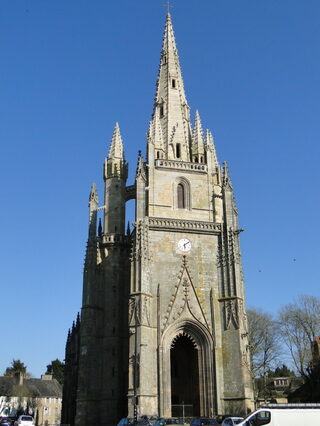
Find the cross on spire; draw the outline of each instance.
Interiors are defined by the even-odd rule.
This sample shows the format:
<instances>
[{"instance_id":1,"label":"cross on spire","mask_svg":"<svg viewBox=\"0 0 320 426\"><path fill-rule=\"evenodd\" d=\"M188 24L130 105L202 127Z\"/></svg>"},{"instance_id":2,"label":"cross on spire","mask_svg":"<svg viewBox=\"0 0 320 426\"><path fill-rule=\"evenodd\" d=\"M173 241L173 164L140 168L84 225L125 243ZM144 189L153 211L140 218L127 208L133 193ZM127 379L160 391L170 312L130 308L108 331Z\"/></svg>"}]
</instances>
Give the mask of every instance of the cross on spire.
<instances>
[{"instance_id":1,"label":"cross on spire","mask_svg":"<svg viewBox=\"0 0 320 426\"><path fill-rule=\"evenodd\" d=\"M171 8L175 7L171 4L170 5L170 0L167 0L166 4L163 4L163 6L167 8L167 13L170 13L170 8Z\"/></svg>"}]
</instances>

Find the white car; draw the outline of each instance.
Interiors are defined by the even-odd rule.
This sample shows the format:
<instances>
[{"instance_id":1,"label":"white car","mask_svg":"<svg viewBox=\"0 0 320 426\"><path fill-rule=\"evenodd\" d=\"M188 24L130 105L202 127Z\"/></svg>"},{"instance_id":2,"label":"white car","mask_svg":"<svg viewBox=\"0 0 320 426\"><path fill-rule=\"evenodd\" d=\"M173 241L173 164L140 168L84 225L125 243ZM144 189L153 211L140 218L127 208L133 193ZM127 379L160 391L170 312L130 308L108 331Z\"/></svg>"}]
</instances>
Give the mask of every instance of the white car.
<instances>
[{"instance_id":1,"label":"white car","mask_svg":"<svg viewBox=\"0 0 320 426\"><path fill-rule=\"evenodd\" d=\"M28 415L22 415L14 422L14 426L33 426L35 425L33 417Z\"/></svg>"},{"instance_id":2,"label":"white car","mask_svg":"<svg viewBox=\"0 0 320 426\"><path fill-rule=\"evenodd\" d=\"M225 419L224 419L222 423L221 422L221 426L234 426L240 423L243 419L242 417L229 417Z\"/></svg>"}]
</instances>

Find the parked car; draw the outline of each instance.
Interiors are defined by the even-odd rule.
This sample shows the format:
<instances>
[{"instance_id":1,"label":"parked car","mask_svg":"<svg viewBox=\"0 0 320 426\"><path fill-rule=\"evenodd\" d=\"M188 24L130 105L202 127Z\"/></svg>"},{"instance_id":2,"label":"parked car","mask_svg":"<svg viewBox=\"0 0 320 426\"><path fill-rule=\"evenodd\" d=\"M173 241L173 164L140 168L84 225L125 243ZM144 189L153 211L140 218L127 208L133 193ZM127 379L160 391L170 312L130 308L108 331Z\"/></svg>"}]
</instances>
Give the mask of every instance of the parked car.
<instances>
[{"instance_id":1,"label":"parked car","mask_svg":"<svg viewBox=\"0 0 320 426\"><path fill-rule=\"evenodd\" d=\"M130 426L134 425L134 419L132 418L123 418L118 422L117 426ZM151 426L151 425L150 421L146 418L138 418L135 424L138 426Z\"/></svg>"},{"instance_id":2,"label":"parked car","mask_svg":"<svg viewBox=\"0 0 320 426\"><path fill-rule=\"evenodd\" d=\"M151 425L150 421L146 418L141 418L137 419L136 425L143 426L151 426Z\"/></svg>"},{"instance_id":3,"label":"parked car","mask_svg":"<svg viewBox=\"0 0 320 426\"><path fill-rule=\"evenodd\" d=\"M243 419L243 417L226 417L221 424L221 426L234 426L240 423Z\"/></svg>"},{"instance_id":4,"label":"parked car","mask_svg":"<svg viewBox=\"0 0 320 426\"><path fill-rule=\"evenodd\" d=\"M201 418L196 418L191 421L190 426L197 426L214 425L219 425L218 421L214 418L209 418L199 417Z\"/></svg>"},{"instance_id":5,"label":"parked car","mask_svg":"<svg viewBox=\"0 0 320 426\"><path fill-rule=\"evenodd\" d=\"M157 419L153 426L158 426L173 425L177 425L184 426L185 424L182 418L178 418L174 417L176 418L161 418Z\"/></svg>"},{"instance_id":6,"label":"parked car","mask_svg":"<svg viewBox=\"0 0 320 426\"><path fill-rule=\"evenodd\" d=\"M33 426L35 425L33 417L28 415L20 415L17 420L14 422L14 426Z\"/></svg>"},{"instance_id":7,"label":"parked car","mask_svg":"<svg viewBox=\"0 0 320 426\"><path fill-rule=\"evenodd\" d=\"M11 426L13 423L12 419L8 418L2 418L0 421L0 426Z\"/></svg>"},{"instance_id":8,"label":"parked car","mask_svg":"<svg viewBox=\"0 0 320 426\"><path fill-rule=\"evenodd\" d=\"M129 418L125 417L127 418L123 418L118 422L117 426L128 426L132 424L133 423L133 419Z\"/></svg>"}]
</instances>

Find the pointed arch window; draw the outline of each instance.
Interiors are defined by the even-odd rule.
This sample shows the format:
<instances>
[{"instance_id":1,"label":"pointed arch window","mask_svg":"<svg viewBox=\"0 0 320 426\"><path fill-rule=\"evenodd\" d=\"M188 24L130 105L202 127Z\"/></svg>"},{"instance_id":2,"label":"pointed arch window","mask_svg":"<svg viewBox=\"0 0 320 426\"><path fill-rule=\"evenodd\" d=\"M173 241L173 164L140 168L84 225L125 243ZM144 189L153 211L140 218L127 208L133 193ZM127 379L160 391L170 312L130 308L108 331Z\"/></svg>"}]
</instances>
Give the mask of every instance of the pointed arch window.
<instances>
[{"instance_id":1,"label":"pointed arch window","mask_svg":"<svg viewBox=\"0 0 320 426\"><path fill-rule=\"evenodd\" d=\"M177 187L177 200L178 208L180 209L184 209L185 207L185 189L183 184L181 183L179 183Z\"/></svg>"},{"instance_id":2,"label":"pointed arch window","mask_svg":"<svg viewBox=\"0 0 320 426\"><path fill-rule=\"evenodd\" d=\"M184 178L181 178L177 179L174 192L175 192L175 200L176 198L175 204L176 208L181 209L190 209L191 204L190 199L191 199L190 194L190 186L189 182L185 179Z\"/></svg>"}]
</instances>

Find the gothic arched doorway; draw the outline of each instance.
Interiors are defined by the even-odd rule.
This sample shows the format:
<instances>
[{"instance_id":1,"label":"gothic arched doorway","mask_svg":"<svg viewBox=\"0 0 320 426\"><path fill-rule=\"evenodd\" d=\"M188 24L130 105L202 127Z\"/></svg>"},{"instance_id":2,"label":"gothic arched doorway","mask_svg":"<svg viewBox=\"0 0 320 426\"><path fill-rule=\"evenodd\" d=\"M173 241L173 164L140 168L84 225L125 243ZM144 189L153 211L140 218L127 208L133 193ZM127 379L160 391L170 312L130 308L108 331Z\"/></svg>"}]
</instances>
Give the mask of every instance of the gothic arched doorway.
<instances>
[{"instance_id":1,"label":"gothic arched doorway","mask_svg":"<svg viewBox=\"0 0 320 426\"><path fill-rule=\"evenodd\" d=\"M199 380L199 372L198 353L195 342L187 334L181 334L173 340L170 351L171 373L171 390L172 412L172 416L186 416L191 417L196 416L200 416Z\"/></svg>"},{"instance_id":2,"label":"gothic arched doorway","mask_svg":"<svg viewBox=\"0 0 320 426\"><path fill-rule=\"evenodd\" d=\"M159 396L160 398L159 415L163 417L170 417L174 415L173 405L185 404L190 401L193 406L193 415L208 416L212 416L216 411L216 406L217 396L215 388L215 370L214 347L212 337L204 325L191 319L186 319L177 321L167 328L163 334L159 350Z\"/></svg>"}]
</instances>

